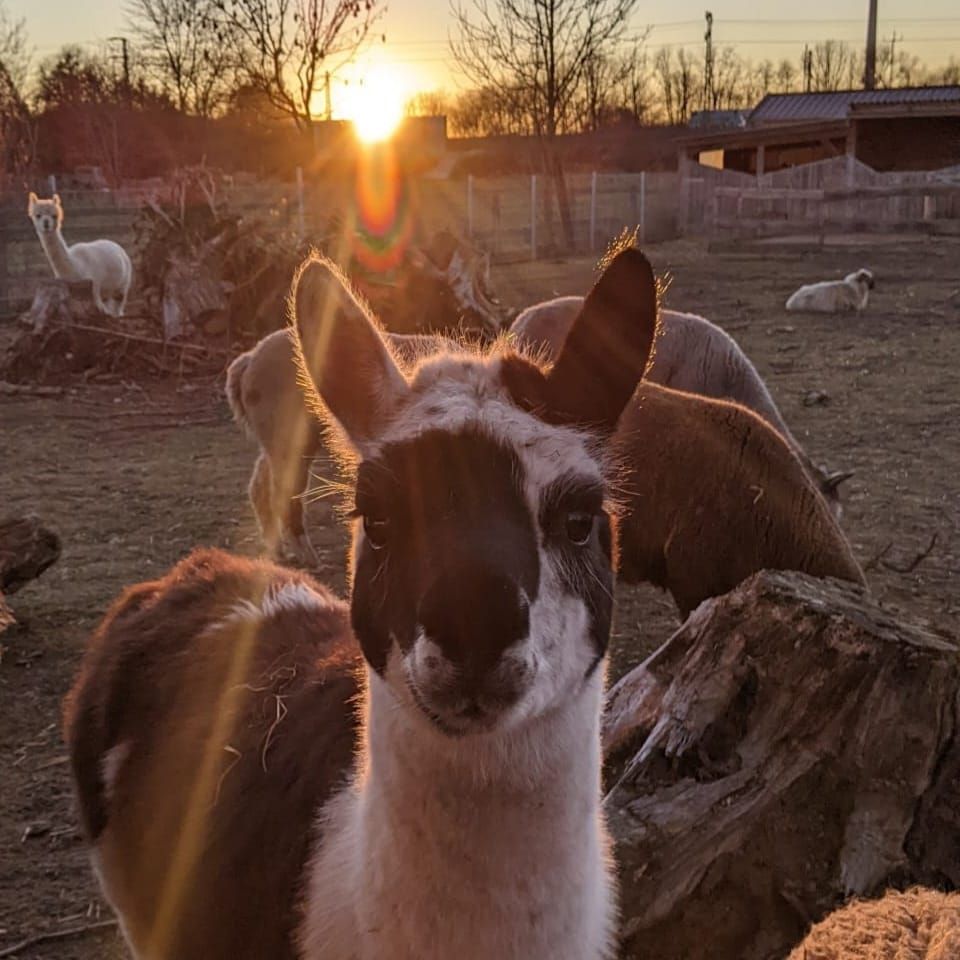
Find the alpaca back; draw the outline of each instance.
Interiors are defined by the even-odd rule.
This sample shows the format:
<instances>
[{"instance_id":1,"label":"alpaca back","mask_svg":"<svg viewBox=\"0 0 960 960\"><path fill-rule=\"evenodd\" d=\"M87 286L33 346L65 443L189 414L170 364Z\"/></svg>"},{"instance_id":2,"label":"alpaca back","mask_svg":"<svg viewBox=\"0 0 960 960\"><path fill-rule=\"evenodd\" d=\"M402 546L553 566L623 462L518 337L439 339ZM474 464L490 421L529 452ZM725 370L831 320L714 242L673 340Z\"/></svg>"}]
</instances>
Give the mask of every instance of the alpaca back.
<instances>
[{"instance_id":1,"label":"alpaca back","mask_svg":"<svg viewBox=\"0 0 960 960\"><path fill-rule=\"evenodd\" d=\"M840 528L792 450L770 425L746 407L642 382L620 421L618 435L622 460L632 468L623 481L627 506L620 528L621 548L620 577L627 582L648 581L670 590L683 616L708 597L726 593L749 575L764 568L800 570L815 576L831 576L863 583L863 575Z\"/></svg>"},{"instance_id":2,"label":"alpaca back","mask_svg":"<svg viewBox=\"0 0 960 960\"><path fill-rule=\"evenodd\" d=\"M132 276L132 265L128 255L120 245L108 239L101 239L89 242L80 242L70 246L69 252L79 271L85 276L97 281L102 290L126 290L129 286Z\"/></svg>"}]
</instances>

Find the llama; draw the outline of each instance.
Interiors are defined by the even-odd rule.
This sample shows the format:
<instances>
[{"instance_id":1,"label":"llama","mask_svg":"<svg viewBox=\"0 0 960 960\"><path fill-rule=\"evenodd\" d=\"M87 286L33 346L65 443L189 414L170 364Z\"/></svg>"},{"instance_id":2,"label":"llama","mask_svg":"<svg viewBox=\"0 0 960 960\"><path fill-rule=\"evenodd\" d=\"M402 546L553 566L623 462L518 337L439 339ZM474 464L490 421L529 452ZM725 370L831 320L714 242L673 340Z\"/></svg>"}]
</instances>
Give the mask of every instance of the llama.
<instances>
[{"instance_id":1,"label":"llama","mask_svg":"<svg viewBox=\"0 0 960 960\"><path fill-rule=\"evenodd\" d=\"M690 393L734 401L756 412L781 434L799 458L825 498L837 519L842 516L838 485L852 476L852 472L828 472L812 462L786 424L765 383L753 364L733 338L718 326L697 315L662 309L660 316L660 329L653 358L644 379ZM544 351L547 357L556 356L574 318L582 305L583 297L565 296L533 305L522 311L513 322L509 332L517 340Z\"/></svg>"},{"instance_id":2,"label":"llama","mask_svg":"<svg viewBox=\"0 0 960 960\"><path fill-rule=\"evenodd\" d=\"M788 311L833 313L853 310L859 313L866 308L870 290L874 289L875 283L872 272L867 269L861 269L848 275L842 281L824 281L802 286L787 299L785 307Z\"/></svg>"},{"instance_id":3,"label":"llama","mask_svg":"<svg viewBox=\"0 0 960 960\"><path fill-rule=\"evenodd\" d=\"M736 403L674 390L643 380L620 419L615 449L629 472L622 479L624 501L620 529L619 578L625 582L650 582L670 592L683 619L706 598L725 594L749 576L762 569L796 570L820 577L831 576L865 585L864 576L834 515L784 438L756 413Z\"/></svg>"},{"instance_id":4,"label":"llama","mask_svg":"<svg viewBox=\"0 0 960 960\"><path fill-rule=\"evenodd\" d=\"M77 243L67 247L61 232L64 214L60 198L57 193L49 200L41 200L31 191L28 203L28 212L55 276L61 280L92 280L94 301L102 313L117 317L123 316L131 283L133 269L129 256L119 244L107 239Z\"/></svg>"},{"instance_id":5,"label":"llama","mask_svg":"<svg viewBox=\"0 0 960 960\"><path fill-rule=\"evenodd\" d=\"M945 893L925 888L915 888L904 892L890 891L878 900L856 900L839 909L814 926L802 942L790 954L787 960L952 960L960 955L960 893Z\"/></svg>"},{"instance_id":6,"label":"llama","mask_svg":"<svg viewBox=\"0 0 960 960\"><path fill-rule=\"evenodd\" d=\"M628 249L613 259L589 296L555 365L548 372L503 346L485 354L460 348L437 353L404 373L378 327L329 262L311 258L296 278L292 297L302 378L353 476L352 597L348 608L304 574L210 550L197 552L160 580L127 589L95 634L64 710L66 736L83 824L101 884L137 958L317 960L599 960L612 956L616 916L615 882L600 800L600 722L606 650L611 629L615 530L607 507L611 436L649 357L658 313L654 275L641 253ZM600 331L615 333L616 351L601 347Z\"/></svg>"},{"instance_id":7,"label":"llama","mask_svg":"<svg viewBox=\"0 0 960 960\"><path fill-rule=\"evenodd\" d=\"M322 432L319 422L309 414L300 388L293 373L296 365L295 340L290 330L282 329L265 336L255 347L231 361L226 378L226 396L236 421L261 448L247 489L263 542L271 556L284 557L308 566L315 565L318 559L304 523L303 493L307 488L311 464L322 448ZM426 354L455 346L452 341L439 335L385 334L398 362L409 367Z\"/></svg>"}]
</instances>

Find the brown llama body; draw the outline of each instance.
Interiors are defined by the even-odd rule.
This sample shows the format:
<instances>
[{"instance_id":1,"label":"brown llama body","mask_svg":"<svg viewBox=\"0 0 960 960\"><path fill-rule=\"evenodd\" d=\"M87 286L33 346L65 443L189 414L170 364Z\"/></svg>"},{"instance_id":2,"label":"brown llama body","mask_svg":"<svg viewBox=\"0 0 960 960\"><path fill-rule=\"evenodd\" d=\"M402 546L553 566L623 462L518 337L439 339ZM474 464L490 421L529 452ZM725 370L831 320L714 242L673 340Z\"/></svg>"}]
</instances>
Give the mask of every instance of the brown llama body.
<instances>
[{"instance_id":1,"label":"brown llama body","mask_svg":"<svg viewBox=\"0 0 960 960\"><path fill-rule=\"evenodd\" d=\"M163 579L130 587L115 603L91 642L80 675L65 706L65 723L84 832L95 848L95 865L131 945L141 957L290 959L314 812L350 770L355 747L354 699L359 692L359 649L350 630L348 607L304 574L210 550L200 550L177 565Z\"/></svg>"},{"instance_id":2,"label":"brown llama body","mask_svg":"<svg viewBox=\"0 0 960 960\"><path fill-rule=\"evenodd\" d=\"M861 583L865 580L845 537L825 502L789 445L765 420L738 404L685 393L643 381L617 425L617 450L626 468L622 482L625 511L620 524L620 578L627 582L649 581L670 591L683 617L705 599L724 594L753 573L765 568L798 570L816 576L832 576Z\"/></svg>"}]
</instances>

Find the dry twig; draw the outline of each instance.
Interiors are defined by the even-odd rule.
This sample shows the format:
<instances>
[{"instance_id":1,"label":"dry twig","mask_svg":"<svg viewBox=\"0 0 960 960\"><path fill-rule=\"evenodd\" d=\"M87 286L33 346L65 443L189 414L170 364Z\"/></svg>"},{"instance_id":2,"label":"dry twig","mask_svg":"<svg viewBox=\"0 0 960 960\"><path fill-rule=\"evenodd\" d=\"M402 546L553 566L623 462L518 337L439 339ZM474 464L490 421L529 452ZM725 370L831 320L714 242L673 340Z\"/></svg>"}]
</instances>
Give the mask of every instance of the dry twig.
<instances>
[{"instance_id":1,"label":"dry twig","mask_svg":"<svg viewBox=\"0 0 960 960\"><path fill-rule=\"evenodd\" d=\"M56 931L50 931L29 937L9 947L0 950L0 958L11 957L31 948L49 942L63 940L78 936L83 936L89 933L116 927L118 922L114 919L87 924Z\"/></svg>"}]
</instances>

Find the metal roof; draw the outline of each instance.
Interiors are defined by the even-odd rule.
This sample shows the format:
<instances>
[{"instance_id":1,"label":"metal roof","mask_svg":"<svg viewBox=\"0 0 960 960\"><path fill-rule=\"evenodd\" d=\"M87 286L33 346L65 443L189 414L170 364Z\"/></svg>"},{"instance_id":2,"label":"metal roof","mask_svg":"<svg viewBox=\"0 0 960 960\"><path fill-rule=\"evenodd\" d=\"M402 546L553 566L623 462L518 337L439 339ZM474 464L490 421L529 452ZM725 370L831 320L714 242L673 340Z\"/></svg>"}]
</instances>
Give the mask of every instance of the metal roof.
<instances>
[{"instance_id":1,"label":"metal roof","mask_svg":"<svg viewBox=\"0 0 960 960\"><path fill-rule=\"evenodd\" d=\"M767 94L751 113L749 122L750 126L772 123L783 123L820 120L843 120L848 118L853 107L865 105L905 106L915 104L960 103L960 85L876 90L861 90L790 94Z\"/></svg>"},{"instance_id":2,"label":"metal roof","mask_svg":"<svg viewBox=\"0 0 960 960\"><path fill-rule=\"evenodd\" d=\"M741 110L731 109L729 110L708 110L694 111L691 115L687 125L691 129L701 130L718 129L736 129L745 127L750 113L750 110Z\"/></svg>"}]
</instances>

